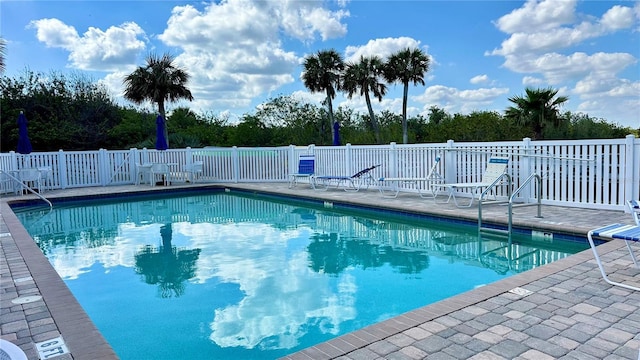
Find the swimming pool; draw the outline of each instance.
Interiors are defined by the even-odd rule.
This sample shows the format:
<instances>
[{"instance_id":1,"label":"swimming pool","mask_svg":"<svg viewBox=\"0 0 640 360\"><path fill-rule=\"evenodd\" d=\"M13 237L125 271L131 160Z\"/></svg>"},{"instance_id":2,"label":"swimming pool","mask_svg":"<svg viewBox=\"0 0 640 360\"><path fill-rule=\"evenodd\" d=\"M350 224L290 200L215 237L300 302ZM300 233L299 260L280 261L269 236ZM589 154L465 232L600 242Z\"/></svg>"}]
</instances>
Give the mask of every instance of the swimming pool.
<instances>
[{"instance_id":1,"label":"swimming pool","mask_svg":"<svg viewBox=\"0 0 640 360\"><path fill-rule=\"evenodd\" d=\"M100 330L122 359L159 358L178 353L185 359L212 358L275 358L447 297L563 257L586 248L584 244L551 242L524 236L515 236L511 245L497 240L478 239L475 227L429 221L423 217L404 218L385 211L382 215L355 209L326 209L322 203L281 201L253 195L241 196L222 193L207 193L198 195L163 197L152 196L91 202L88 206L72 203L57 205L52 213L15 211L18 216ZM451 283L454 278L465 279L463 283Z\"/></svg>"}]
</instances>

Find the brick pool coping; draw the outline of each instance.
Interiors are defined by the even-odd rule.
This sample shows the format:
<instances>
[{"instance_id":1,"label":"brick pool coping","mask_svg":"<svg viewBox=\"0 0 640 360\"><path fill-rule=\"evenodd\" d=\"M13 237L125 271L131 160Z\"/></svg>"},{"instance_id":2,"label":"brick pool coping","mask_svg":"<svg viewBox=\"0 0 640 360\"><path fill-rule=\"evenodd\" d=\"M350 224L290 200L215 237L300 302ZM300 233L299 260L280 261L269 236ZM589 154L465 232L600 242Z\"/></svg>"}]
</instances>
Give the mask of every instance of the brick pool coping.
<instances>
[{"instance_id":1,"label":"brick pool coping","mask_svg":"<svg viewBox=\"0 0 640 360\"><path fill-rule=\"evenodd\" d=\"M8 204L12 198L3 199L0 205L0 237L3 261L0 270L2 281L0 296L2 315L1 337L19 345L30 358L37 358L35 343L62 336L70 352L55 359L118 359L117 355L96 328L82 308L13 213ZM344 359L356 359L369 352L380 357L411 353L418 359L425 353L413 344L424 340L425 326L450 315L502 296L517 298L510 290L527 286L550 277L581 266L588 266L592 273L595 267L592 254L588 250L578 254L412 311L287 356L286 359L327 359L340 357ZM390 208L411 208L415 211L469 219L473 219L473 212L439 206L427 209L420 209L421 204L429 201L410 194L396 202L380 198L377 193L345 194L341 191L314 192L298 189L289 189L283 184L223 184L226 188L323 199ZM143 191L161 191L163 189L135 186L65 190L51 193L50 198ZM607 223L630 219L630 215L621 212L569 210L565 209L568 217L593 217L585 222L595 227L598 220ZM586 233L585 225L569 227L561 223L539 220L539 225L532 225L532 218L520 220L519 226L529 226L553 230L564 229L570 233ZM401 335L413 339L411 345L391 347L375 352L376 344L385 344ZM42 301L23 305L15 305L10 301L20 296L42 295ZM599 247L603 253L620 253L620 244L608 243ZM500 214L488 212L486 220L500 222ZM607 290L611 287L600 282L598 276L591 276L592 282ZM13 200L23 199L15 196ZM631 293L626 296L637 296Z\"/></svg>"}]
</instances>

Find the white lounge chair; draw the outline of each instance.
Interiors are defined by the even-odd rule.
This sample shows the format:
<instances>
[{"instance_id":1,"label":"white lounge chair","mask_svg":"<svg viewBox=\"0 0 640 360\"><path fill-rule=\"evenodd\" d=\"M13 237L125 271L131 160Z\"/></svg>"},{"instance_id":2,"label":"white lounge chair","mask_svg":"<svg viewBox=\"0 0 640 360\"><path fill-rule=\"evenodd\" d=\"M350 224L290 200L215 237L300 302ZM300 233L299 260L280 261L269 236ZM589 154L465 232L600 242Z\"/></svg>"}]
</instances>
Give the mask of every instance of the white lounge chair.
<instances>
[{"instance_id":1,"label":"white lounge chair","mask_svg":"<svg viewBox=\"0 0 640 360\"><path fill-rule=\"evenodd\" d=\"M436 197L437 193L436 188L431 185L434 183L443 183L444 179L439 173L437 169L441 159L440 156L437 156L429 172L425 178L395 177L380 177L378 180L378 188L382 196L395 198L398 196L400 188L399 184L405 184L413 186L417 189L418 193L421 198L428 198L432 199ZM431 192L430 195L422 193L421 183L426 183L427 187Z\"/></svg>"},{"instance_id":2,"label":"white lounge chair","mask_svg":"<svg viewBox=\"0 0 640 360\"><path fill-rule=\"evenodd\" d=\"M338 188L343 184L345 184L344 190L356 192L357 191L364 187L366 189L370 185L376 182L375 178L372 176L371 171L381 165L374 165L372 166L361 170L350 176L328 175L316 176L312 176L311 180L313 188L317 190L327 190L332 185Z\"/></svg>"},{"instance_id":3,"label":"white lounge chair","mask_svg":"<svg viewBox=\"0 0 640 360\"><path fill-rule=\"evenodd\" d=\"M589 243L592 249L596 261L604 280L608 283L612 285L618 286L632 290L640 290L640 288L635 286L613 281L609 279L605 271L593 239L595 237L605 238L615 240L624 240L636 268L639 268L636 258L631 248L630 243L631 241L636 242L640 241L640 226L628 225L616 223L589 231L587 235Z\"/></svg>"},{"instance_id":4,"label":"white lounge chair","mask_svg":"<svg viewBox=\"0 0 640 360\"><path fill-rule=\"evenodd\" d=\"M289 174L289 188L296 187L299 179L305 178L309 180L309 183L311 183L310 177L314 175L315 171L315 155L300 155L299 159L297 172Z\"/></svg>"},{"instance_id":5,"label":"white lounge chair","mask_svg":"<svg viewBox=\"0 0 640 360\"><path fill-rule=\"evenodd\" d=\"M640 226L640 202L636 200L628 200L627 203L629 209L636 224L636 225Z\"/></svg>"},{"instance_id":6,"label":"white lounge chair","mask_svg":"<svg viewBox=\"0 0 640 360\"><path fill-rule=\"evenodd\" d=\"M503 177L506 173L507 166L509 162L509 156L492 156L489 160L489 162L480 182L456 183L434 184L435 187L447 188L448 194L447 203L453 198L454 202L457 207L469 207L472 205L475 198L482 202L481 195L485 189L499 185L503 185ZM456 197L456 193L458 189L471 189L471 199L467 205L460 205Z\"/></svg>"}]
</instances>

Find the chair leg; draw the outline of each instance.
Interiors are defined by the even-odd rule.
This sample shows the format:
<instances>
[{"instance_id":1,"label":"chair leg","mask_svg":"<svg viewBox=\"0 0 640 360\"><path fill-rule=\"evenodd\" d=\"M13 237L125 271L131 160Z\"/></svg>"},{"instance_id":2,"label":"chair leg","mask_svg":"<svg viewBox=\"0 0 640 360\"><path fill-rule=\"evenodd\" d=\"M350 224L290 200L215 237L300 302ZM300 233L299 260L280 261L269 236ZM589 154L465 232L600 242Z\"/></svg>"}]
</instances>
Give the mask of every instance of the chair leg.
<instances>
[{"instance_id":1,"label":"chair leg","mask_svg":"<svg viewBox=\"0 0 640 360\"><path fill-rule=\"evenodd\" d=\"M631 290L640 291L640 288L625 284L613 281L609 279L605 271L599 255L597 251L596 246L592 238L593 231L589 231L587 235L589 243L595 258L597 264L601 274L604 280L608 283L615 286L619 286Z\"/></svg>"}]
</instances>

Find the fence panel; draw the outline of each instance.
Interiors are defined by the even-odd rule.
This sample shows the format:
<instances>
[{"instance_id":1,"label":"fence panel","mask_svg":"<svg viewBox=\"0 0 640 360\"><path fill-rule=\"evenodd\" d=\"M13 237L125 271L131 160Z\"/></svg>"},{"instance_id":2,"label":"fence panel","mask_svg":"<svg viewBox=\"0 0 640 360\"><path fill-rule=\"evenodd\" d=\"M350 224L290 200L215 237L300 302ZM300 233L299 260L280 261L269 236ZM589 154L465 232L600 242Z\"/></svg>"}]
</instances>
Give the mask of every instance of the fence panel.
<instances>
[{"instance_id":1,"label":"fence panel","mask_svg":"<svg viewBox=\"0 0 640 360\"><path fill-rule=\"evenodd\" d=\"M625 199L640 198L640 140L631 135L624 139L533 141L526 139L522 141L475 143L407 144L324 146L296 146L265 148L226 148L170 149L163 151L148 149L43 152L24 155L13 152L0 154L0 170L12 174L23 168L35 168L46 169L45 187L49 189L135 184L137 164L160 162L171 164L171 171L177 176L184 175L188 165L201 160L205 165L200 181L217 182L284 182L295 169L300 154L316 154L316 174L340 176L351 175L365 168L380 164L372 173L374 177L397 177L420 178L426 177L437 156L442 157L437 170L449 182L479 182L491 154L511 154L511 160L508 169L515 189L534 172L542 176L542 202L546 204L623 210ZM537 184L532 183L530 190L519 193L519 201L535 202ZM2 180L0 193L12 192L11 182ZM399 184L401 191L418 191L408 186ZM506 190L501 189L497 195L506 196ZM463 192L459 196L471 196Z\"/></svg>"}]
</instances>

